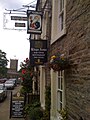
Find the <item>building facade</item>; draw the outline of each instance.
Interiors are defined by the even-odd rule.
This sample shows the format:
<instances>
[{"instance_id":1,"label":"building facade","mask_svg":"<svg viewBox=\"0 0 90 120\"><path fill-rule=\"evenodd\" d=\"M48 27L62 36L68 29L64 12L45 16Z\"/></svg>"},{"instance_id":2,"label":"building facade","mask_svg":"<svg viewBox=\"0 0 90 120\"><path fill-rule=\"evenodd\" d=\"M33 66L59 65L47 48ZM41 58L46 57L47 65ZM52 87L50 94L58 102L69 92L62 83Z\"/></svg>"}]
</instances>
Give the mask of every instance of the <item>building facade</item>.
<instances>
[{"instance_id":1,"label":"building facade","mask_svg":"<svg viewBox=\"0 0 90 120\"><path fill-rule=\"evenodd\" d=\"M50 72L45 72L45 70L47 71L48 70L45 66L41 66L40 76L41 76L40 80L42 80L41 84L40 85L41 91L44 91L41 93L41 100L42 106L45 106L45 100L44 102L45 97L44 93L45 89L45 85L51 84L51 104L50 119L53 120L58 120L62 119L62 114L59 112L63 110L68 113L68 120L90 120L90 94L89 96L90 88L90 1L88 0L79 0L74 1L66 0L52 0L51 3L52 9L49 10L47 6L49 2L49 0L37 0L39 1L38 5L44 5L41 7L44 12L43 19L43 29L41 37L47 36L48 32L47 33L48 29L50 33L49 36L50 39L48 41L50 42L49 47L49 49L48 62L51 56L58 54L62 54L68 59L70 63L70 67L68 67L68 69L63 70L55 71L51 68ZM47 20L45 18L49 18L50 16L51 22ZM47 17L44 16L48 13L45 11L49 11ZM50 28L49 29L45 26L49 26Z\"/></svg>"},{"instance_id":2,"label":"building facade","mask_svg":"<svg viewBox=\"0 0 90 120\"><path fill-rule=\"evenodd\" d=\"M16 59L10 59L10 69L15 70L13 71L18 71L18 60Z\"/></svg>"},{"instance_id":3,"label":"building facade","mask_svg":"<svg viewBox=\"0 0 90 120\"><path fill-rule=\"evenodd\" d=\"M54 55L58 53L63 54L71 61L71 67L67 70L56 72L55 73L52 69L51 72L51 120L57 120L61 118L58 114L58 110L61 110L66 107L67 109L68 115L68 119L71 120L89 120L90 118L90 95L89 97L90 84L90 41L89 43L90 37L89 33L90 31L90 17L89 19L90 13L90 1L88 0L84 1L80 1L58 0L52 0L52 21L51 50L51 55Z\"/></svg>"},{"instance_id":4,"label":"building facade","mask_svg":"<svg viewBox=\"0 0 90 120\"><path fill-rule=\"evenodd\" d=\"M16 59L10 59L10 67L7 72L7 77L10 78L18 78L20 76L18 72L18 60Z\"/></svg>"},{"instance_id":5,"label":"building facade","mask_svg":"<svg viewBox=\"0 0 90 120\"><path fill-rule=\"evenodd\" d=\"M43 40L47 40L47 46L48 52L47 56L49 60L50 47L51 33L51 0L46 1L48 0L38 0L37 3L37 11L42 11L42 32L41 36L38 36L39 38ZM40 98L41 106L44 110L45 108L45 96L46 86L50 86L51 82L50 77L50 70L45 66L48 66L44 64L44 65L39 66L40 74Z\"/></svg>"}]
</instances>

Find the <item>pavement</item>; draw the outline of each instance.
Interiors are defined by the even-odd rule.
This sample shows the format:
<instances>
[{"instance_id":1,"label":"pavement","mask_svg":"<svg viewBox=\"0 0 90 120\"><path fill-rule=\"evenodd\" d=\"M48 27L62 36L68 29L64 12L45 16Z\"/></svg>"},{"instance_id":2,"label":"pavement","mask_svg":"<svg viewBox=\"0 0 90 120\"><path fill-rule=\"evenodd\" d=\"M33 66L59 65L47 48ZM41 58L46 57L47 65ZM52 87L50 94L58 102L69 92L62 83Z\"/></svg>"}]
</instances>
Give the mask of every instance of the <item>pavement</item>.
<instances>
[{"instance_id":1,"label":"pavement","mask_svg":"<svg viewBox=\"0 0 90 120\"><path fill-rule=\"evenodd\" d=\"M23 118L13 118L11 117L10 119L10 102L11 94L10 93L12 92L8 91L7 97L4 101L0 103L0 120L26 120ZM16 88L12 91L15 92L20 91L18 90L22 87L20 86L16 86Z\"/></svg>"}]
</instances>

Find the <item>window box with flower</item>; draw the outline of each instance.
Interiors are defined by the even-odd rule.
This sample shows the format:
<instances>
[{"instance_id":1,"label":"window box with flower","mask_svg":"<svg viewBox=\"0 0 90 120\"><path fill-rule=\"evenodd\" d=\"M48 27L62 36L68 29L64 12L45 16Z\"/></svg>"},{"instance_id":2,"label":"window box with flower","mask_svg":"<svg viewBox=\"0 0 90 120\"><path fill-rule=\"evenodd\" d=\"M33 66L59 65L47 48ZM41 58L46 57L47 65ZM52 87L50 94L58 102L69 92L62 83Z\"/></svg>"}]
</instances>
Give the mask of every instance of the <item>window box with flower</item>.
<instances>
[{"instance_id":1,"label":"window box with flower","mask_svg":"<svg viewBox=\"0 0 90 120\"><path fill-rule=\"evenodd\" d=\"M51 68L55 71L65 70L65 69L69 67L69 62L67 58L66 58L64 54L60 54L62 55L55 55L51 56L51 58L49 64L49 68Z\"/></svg>"}]
</instances>

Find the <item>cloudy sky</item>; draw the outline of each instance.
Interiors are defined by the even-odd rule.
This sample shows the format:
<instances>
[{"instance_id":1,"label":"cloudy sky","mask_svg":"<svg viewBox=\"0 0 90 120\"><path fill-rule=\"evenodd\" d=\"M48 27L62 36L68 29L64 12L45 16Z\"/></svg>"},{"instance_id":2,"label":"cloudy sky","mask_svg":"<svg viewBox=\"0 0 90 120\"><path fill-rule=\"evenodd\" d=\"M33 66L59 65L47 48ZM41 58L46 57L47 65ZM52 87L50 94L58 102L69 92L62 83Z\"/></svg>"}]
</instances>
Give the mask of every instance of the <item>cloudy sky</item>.
<instances>
[{"instance_id":1,"label":"cloudy sky","mask_svg":"<svg viewBox=\"0 0 90 120\"><path fill-rule=\"evenodd\" d=\"M3 22L4 20L3 13L7 13L9 11L6 11L9 10L16 10L24 7L22 6L25 5L33 5L35 4L37 0L0 0L0 49L5 52L6 52L7 55L6 56L8 60L13 59L18 59L18 64L19 62L18 70L20 67L20 63L23 62L24 59L28 57L29 57L29 53L30 45L29 41L27 39L29 38L29 34L28 36L27 31L23 30L25 31L13 30L9 30L3 29ZM21 10L27 10L27 8L24 8L24 9ZM8 67L10 67L9 63L8 62ZM32 9L31 7L30 9ZM6 10L4 10L6 9L8 9Z\"/></svg>"}]
</instances>

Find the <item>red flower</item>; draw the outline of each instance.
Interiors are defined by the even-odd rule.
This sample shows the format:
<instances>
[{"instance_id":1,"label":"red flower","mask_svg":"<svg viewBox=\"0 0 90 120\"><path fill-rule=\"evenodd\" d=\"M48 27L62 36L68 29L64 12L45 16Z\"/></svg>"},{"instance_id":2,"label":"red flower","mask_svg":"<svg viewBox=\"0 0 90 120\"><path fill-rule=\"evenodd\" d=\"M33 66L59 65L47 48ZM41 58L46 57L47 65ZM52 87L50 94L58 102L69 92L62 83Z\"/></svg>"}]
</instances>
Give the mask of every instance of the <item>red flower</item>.
<instances>
[{"instance_id":1,"label":"red flower","mask_svg":"<svg viewBox=\"0 0 90 120\"><path fill-rule=\"evenodd\" d=\"M33 73L30 73L31 78L33 75Z\"/></svg>"},{"instance_id":2,"label":"red flower","mask_svg":"<svg viewBox=\"0 0 90 120\"><path fill-rule=\"evenodd\" d=\"M26 79L22 77L22 80Z\"/></svg>"},{"instance_id":3,"label":"red flower","mask_svg":"<svg viewBox=\"0 0 90 120\"><path fill-rule=\"evenodd\" d=\"M25 74L26 72L26 70L24 69L22 69L22 74Z\"/></svg>"}]
</instances>

